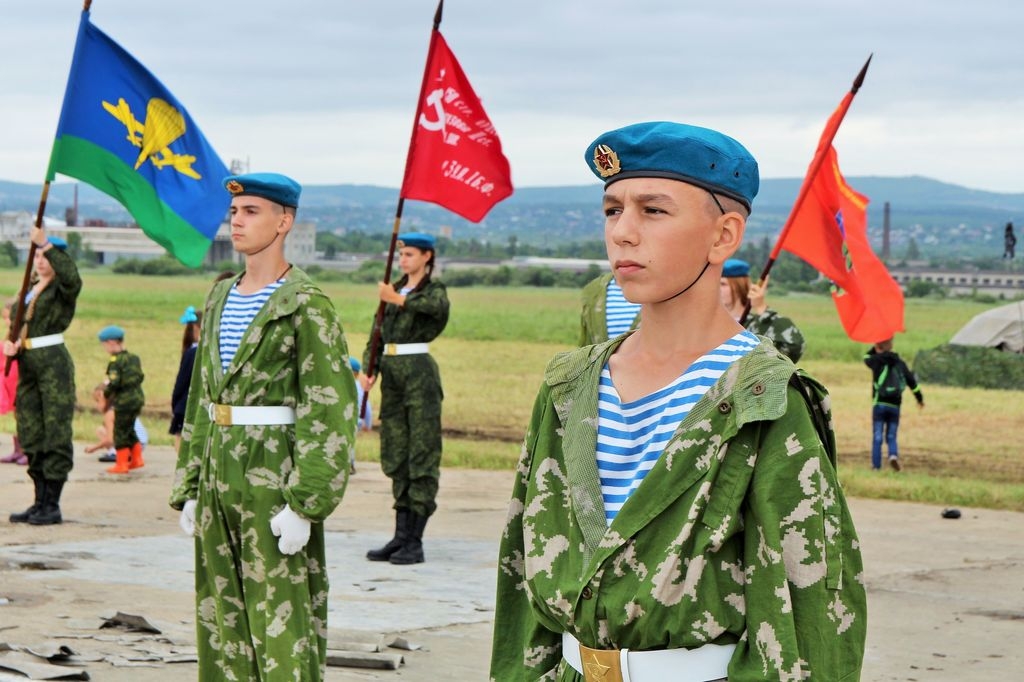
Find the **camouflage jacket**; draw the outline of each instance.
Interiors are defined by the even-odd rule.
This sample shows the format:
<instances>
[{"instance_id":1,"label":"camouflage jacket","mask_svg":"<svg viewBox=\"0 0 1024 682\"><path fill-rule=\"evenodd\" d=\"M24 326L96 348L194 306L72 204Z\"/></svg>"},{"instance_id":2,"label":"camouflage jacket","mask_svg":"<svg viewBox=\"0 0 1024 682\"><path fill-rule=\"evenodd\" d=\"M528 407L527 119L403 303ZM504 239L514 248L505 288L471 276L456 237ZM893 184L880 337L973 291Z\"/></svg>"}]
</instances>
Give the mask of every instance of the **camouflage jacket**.
<instances>
[{"instance_id":1,"label":"camouflage jacket","mask_svg":"<svg viewBox=\"0 0 1024 682\"><path fill-rule=\"evenodd\" d=\"M804 396L790 380L797 370L764 341L730 368L689 413L665 447L664 454L608 527L595 462L597 389L600 371L620 339L556 356L547 369L524 443L499 554L494 637L490 678L499 682L538 680L578 681L583 678L561 661L561 632L569 631L588 647L645 650L737 643L728 671L729 682L757 680L858 680L866 634L866 600L858 541L836 474L828 395L818 383L804 377Z\"/></svg>"},{"instance_id":2,"label":"camouflage jacket","mask_svg":"<svg viewBox=\"0 0 1024 682\"><path fill-rule=\"evenodd\" d=\"M218 336L224 303L237 278L217 283L206 301L201 337L196 356L170 505L179 510L188 499L195 499L204 461L216 457L250 457L257 449L292 452L282 471L250 471L249 485L281 486L286 502L296 513L314 522L324 521L342 500L355 441L356 400L345 337L332 303L299 268L292 268L288 278L272 295L249 326L226 373L221 368ZM296 424L290 428L242 426L214 427L207 411L210 402L239 406L291 406L296 412Z\"/></svg>"},{"instance_id":3,"label":"camouflage jacket","mask_svg":"<svg viewBox=\"0 0 1024 682\"><path fill-rule=\"evenodd\" d=\"M412 292L407 295L403 306L386 304L381 327L381 335L373 365L375 375L379 370L385 343L428 343L439 337L448 323L450 306L444 282L432 279L422 290ZM363 366L369 368L372 333L363 356ZM404 279L393 284L396 291L400 290Z\"/></svg>"},{"instance_id":4,"label":"camouflage jacket","mask_svg":"<svg viewBox=\"0 0 1024 682\"><path fill-rule=\"evenodd\" d=\"M32 338L66 332L75 314L77 300L82 287L82 281L75 262L66 252L55 247L48 250L44 255L48 260L55 273L54 279L39 295L39 299L34 307L31 319L27 319L22 331L22 338Z\"/></svg>"},{"instance_id":5,"label":"camouflage jacket","mask_svg":"<svg viewBox=\"0 0 1024 682\"><path fill-rule=\"evenodd\" d=\"M107 383L104 389L104 394L110 401L114 409L140 408L144 403L144 393L142 387L144 376L139 357L123 349L122 351L110 357L107 369Z\"/></svg>"},{"instance_id":6,"label":"camouflage jacket","mask_svg":"<svg viewBox=\"0 0 1024 682\"><path fill-rule=\"evenodd\" d=\"M581 346L602 343L608 340L607 317L607 287L613 278L613 274L607 273L592 280L582 289L581 296L580 333L577 345ZM630 327L635 329L639 322L639 313Z\"/></svg>"},{"instance_id":7,"label":"camouflage jacket","mask_svg":"<svg viewBox=\"0 0 1024 682\"><path fill-rule=\"evenodd\" d=\"M803 335L795 324L790 318L780 315L774 310L768 309L759 315L751 313L746 322L746 329L759 336L765 337L772 341L781 353L788 357L793 363L797 363L804 353L805 347L805 340Z\"/></svg>"}]
</instances>

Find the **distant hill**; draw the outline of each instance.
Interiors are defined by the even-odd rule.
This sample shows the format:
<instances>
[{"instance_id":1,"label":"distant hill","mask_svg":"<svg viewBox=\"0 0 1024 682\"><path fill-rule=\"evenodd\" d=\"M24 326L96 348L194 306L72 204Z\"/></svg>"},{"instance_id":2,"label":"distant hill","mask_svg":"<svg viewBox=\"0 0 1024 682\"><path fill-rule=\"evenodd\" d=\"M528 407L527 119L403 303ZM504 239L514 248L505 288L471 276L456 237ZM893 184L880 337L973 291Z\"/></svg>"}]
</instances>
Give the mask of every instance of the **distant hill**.
<instances>
[{"instance_id":1,"label":"distant hill","mask_svg":"<svg viewBox=\"0 0 1024 682\"><path fill-rule=\"evenodd\" d=\"M912 238L924 257L947 257L997 255L1001 251L1003 227L1007 221L1018 221L1024 229L1024 193L999 193L970 189L920 176L898 177L861 176L848 178L849 184L870 198L869 229L873 243L880 243L884 202L890 202L893 255L902 255ZM402 229L416 228L436 232L443 226L451 227L454 238L506 242L513 236L523 244L548 245L601 238L603 220L599 208L600 185L518 188L513 196L496 206L482 223L476 226L437 206L420 202L406 202ZM316 221L320 230L360 230L371 234L391 231L398 192L396 188L346 184L342 185L308 185L303 190L300 220ZM786 218L802 181L797 178L763 179L748 228L749 239L774 238ZM115 202L89 186L78 183L79 217L116 223L131 221L125 211ZM40 186L0 180L0 210L37 210ZM51 186L47 214L61 219L73 200L74 183L66 182Z\"/></svg>"}]
</instances>

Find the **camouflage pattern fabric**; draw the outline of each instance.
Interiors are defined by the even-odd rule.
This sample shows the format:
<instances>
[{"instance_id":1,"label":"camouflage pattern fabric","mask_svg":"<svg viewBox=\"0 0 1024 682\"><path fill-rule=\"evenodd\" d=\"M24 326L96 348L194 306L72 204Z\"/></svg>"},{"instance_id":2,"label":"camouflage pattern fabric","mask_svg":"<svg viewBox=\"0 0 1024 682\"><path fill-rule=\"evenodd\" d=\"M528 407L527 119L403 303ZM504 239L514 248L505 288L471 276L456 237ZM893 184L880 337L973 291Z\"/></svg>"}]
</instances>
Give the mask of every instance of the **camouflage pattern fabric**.
<instances>
[{"instance_id":1,"label":"camouflage pattern fabric","mask_svg":"<svg viewBox=\"0 0 1024 682\"><path fill-rule=\"evenodd\" d=\"M607 286L614 276L609 273L598 276L585 285L581 293L580 333L577 344L580 347L604 342L608 340L606 309L606 296Z\"/></svg>"},{"instance_id":2,"label":"camouflage pattern fabric","mask_svg":"<svg viewBox=\"0 0 1024 682\"><path fill-rule=\"evenodd\" d=\"M125 350L118 353L111 356L107 368L107 383L104 389L104 394L115 410L115 416L113 440L116 449L129 448L139 441L134 428L135 421L143 409L145 400L142 385L144 377L139 357Z\"/></svg>"},{"instance_id":3,"label":"camouflage pattern fabric","mask_svg":"<svg viewBox=\"0 0 1024 682\"><path fill-rule=\"evenodd\" d=\"M332 304L299 268L292 268L287 280L274 292L250 325L226 374L221 368L218 340L221 314L228 292L238 278L218 283L208 297L192 380L170 506L180 510L188 499L196 499L196 571L197 637L200 680L321 680L325 674L328 584L322 523L342 500L355 441L356 400L344 334ZM295 425L221 426L212 423L207 411L210 402L238 406L291 406L297 412ZM310 542L295 555L283 555L270 529L270 519L287 504L296 513L312 522Z\"/></svg>"},{"instance_id":4,"label":"camouflage pattern fabric","mask_svg":"<svg viewBox=\"0 0 1024 682\"><path fill-rule=\"evenodd\" d=\"M645 650L737 643L728 671L729 682L757 680L859 680L866 636L866 599L858 541L836 473L827 393L818 383L802 375L814 398L807 398L788 382L796 369L765 341L731 366L679 425L657 463L611 523L607 525L595 461L597 389L601 369L621 339L556 356L547 369L518 463L507 523L501 541L490 679L501 682L551 680L579 682L583 678L562 661L561 633L567 631L588 647Z\"/></svg>"},{"instance_id":5,"label":"camouflage pattern fabric","mask_svg":"<svg viewBox=\"0 0 1024 682\"><path fill-rule=\"evenodd\" d=\"M746 322L746 329L757 335L768 338L780 352L789 358L793 363L797 363L804 353L805 347L805 340L803 335L795 324L790 318L780 315L774 310L768 309L759 315L751 313Z\"/></svg>"},{"instance_id":6,"label":"camouflage pattern fabric","mask_svg":"<svg viewBox=\"0 0 1024 682\"><path fill-rule=\"evenodd\" d=\"M442 453L441 414L443 395L438 366L429 354L399 356L378 354L378 367L381 392L381 464L383 472L392 480L394 508L406 508L423 517L428 517L435 511ZM409 293L403 306L388 304L385 309L381 330L381 351L387 343L428 343L439 336L447 324L450 308L445 286L441 281L431 280L422 290ZM364 366L368 366L370 349L368 344L364 356ZM394 285L397 291L404 284L401 280Z\"/></svg>"},{"instance_id":7,"label":"camouflage pattern fabric","mask_svg":"<svg viewBox=\"0 0 1024 682\"><path fill-rule=\"evenodd\" d=\"M29 461L28 470L30 477L56 481L66 481L73 466L72 422L75 406L74 364L67 347L63 344L29 350L24 348L18 356L19 376L15 405L18 437ZM44 254L55 272L54 280L39 294L30 319L26 319L21 338L34 338L66 331L75 313L77 299L82 287L82 281L73 259L61 249L51 248Z\"/></svg>"}]
</instances>

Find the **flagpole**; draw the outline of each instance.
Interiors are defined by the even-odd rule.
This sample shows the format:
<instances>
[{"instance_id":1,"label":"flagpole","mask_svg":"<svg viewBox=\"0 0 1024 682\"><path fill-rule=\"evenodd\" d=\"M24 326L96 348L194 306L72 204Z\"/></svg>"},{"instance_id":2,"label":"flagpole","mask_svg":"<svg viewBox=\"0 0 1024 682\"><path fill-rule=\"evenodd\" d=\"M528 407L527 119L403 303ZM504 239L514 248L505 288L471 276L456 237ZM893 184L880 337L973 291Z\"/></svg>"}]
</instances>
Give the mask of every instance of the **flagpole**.
<instances>
[{"instance_id":1,"label":"flagpole","mask_svg":"<svg viewBox=\"0 0 1024 682\"><path fill-rule=\"evenodd\" d=\"M429 67L436 44L443 13L443 0L439 0L433 22L433 26L421 83L421 88L414 117L403 177L402 187L404 188L414 152L414 146L429 75ZM370 351L366 371L367 376L373 376L376 369L377 352L381 341L383 315L387 305L384 301L380 301L374 317L369 347ZM390 283L395 250L404 206L404 197L400 191L388 251L383 282L385 285ZM368 398L369 391L365 391L359 412L360 419L364 417Z\"/></svg>"},{"instance_id":2,"label":"flagpole","mask_svg":"<svg viewBox=\"0 0 1024 682\"><path fill-rule=\"evenodd\" d=\"M777 257L781 251L784 240L809 192L812 183L825 159L840 125L856 94L862 85L873 54L868 58L854 81L850 90L844 97L839 106L827 123L819 142L817 149L800 188L796 200L759 277L759 286L763 286ZM744 325L749 314L751 304L749 299L738 323Z\"/></svg>"},{"instance_id":3,"label":"flagpole","mask_svg":"<svg viewBox=\"0 0 1024 682\"><path fill-rule=\"evenodd\" d=\"M12 343L16 341L20 335L25 313L25 300L31 281L31 277L37 245L30 237L26 265L21 287L15 303L15 309L10 326L8 338ZM36 228L41 228L50 186L50 180L44 182L38 207L36 219L34 224ZM8 376L14 357L8 355L5 360L4 371L4 376Z\"/></svg>"}]
</instances>

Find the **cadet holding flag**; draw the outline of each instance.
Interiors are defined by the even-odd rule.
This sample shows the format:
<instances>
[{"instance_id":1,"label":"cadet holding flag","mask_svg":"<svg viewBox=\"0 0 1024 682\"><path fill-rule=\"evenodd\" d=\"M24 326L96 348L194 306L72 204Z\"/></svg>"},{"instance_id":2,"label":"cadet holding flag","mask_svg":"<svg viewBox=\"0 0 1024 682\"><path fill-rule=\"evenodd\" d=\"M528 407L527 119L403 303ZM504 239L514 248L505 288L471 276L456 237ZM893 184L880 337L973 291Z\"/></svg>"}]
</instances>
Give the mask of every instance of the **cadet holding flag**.
<instances>
[{"instance_id":1,"label":"cadet holding flag","mask_svg":"<svg viewBox=\"0 0 1024 682\"><path fill-rule=\"evenodd\" d=\"M445 284L432 278L436 258L434 236L422 233L408 233L398 236L399 266L404 274L396 283L379 283L380 300L386 305L379 331L375 330L364 354L363 366L375 368L373 374L360 376L367 392L381 376L380 441L382 470L391 479L396 519L395 536L381 548L368 551L367 558L372 561L389 561L394 564L410 564L424 562L422 537L428 518L435 512L442 450L441 413L443 394L437 363L429 353L429 344L441 334L449 319L449 304ZM382 343L374 346L372 337L378 333Z\"/></svg>"},{"instance_id":2,"label":"cadet holding flag","mask_svg":"<svg viewBox=\"0 0 1024 682\"><path fill-rule=\"evenodd\" d=\"M216 283L206 301L170 505L181 512L180 523L185 532L196 535L197 645L201 680L321 681L325 673L328 593L323 524L342 499L355 441L356 401L344 334L332 303L303 272L284 260L284 241L293 224L301 188L294 180L271 172L226 177L225 186L232 196L230 212L232 246L246 257L242 274Z\"/></svg>"},{"instance_id":3,"label":"cadet holding flag","mask_svg":"<svg viewBox=\"0 0 1024 682\"><path fill-rule=\"evenodd\" d=\"M490 680L499 681L705 682L709 680L858 680L866 634L865 594L858 541L835 469L835 442L825 389L739 324L720 302L719 285L723 264L739 249L759 180L757 163L742 145L717 131L677 123L657 122L632 125L600 135L587 149L586 161L605 183L603 202L608 259L627 299L641 304L642 324L629 334L557 355L547 367L516 472L507 523L501 542Z\"/></svg>"},{"instance_id":4,"label":"cadet holding flag","mask_svg":"<svg viewBox=\"0 0 1024 682\"><path fill-rule=\"evenodd\" d=\"M28 460L28 474L35 486L34 503L23 512L10 514L11 523L27 522L34 525L51 525L63 522L59 504L63 487L73 466L72 422L75 405L74 363L64 342L63 332L67 330L75 313L77 300L82 287L82 281L73 259L66 253L67 243L57 237L47 237L43 228L38 225L31 227L29 236L34 254L31 284L19 305L25 313L17 340L4 341L4 356L18 359L19 375L15 404L18 437Z\"/></svg>"}]
</instances>

